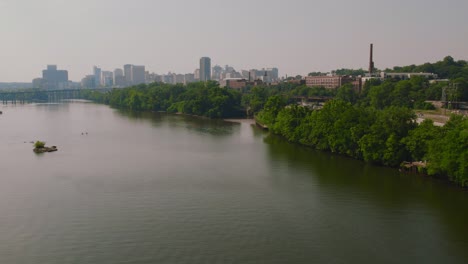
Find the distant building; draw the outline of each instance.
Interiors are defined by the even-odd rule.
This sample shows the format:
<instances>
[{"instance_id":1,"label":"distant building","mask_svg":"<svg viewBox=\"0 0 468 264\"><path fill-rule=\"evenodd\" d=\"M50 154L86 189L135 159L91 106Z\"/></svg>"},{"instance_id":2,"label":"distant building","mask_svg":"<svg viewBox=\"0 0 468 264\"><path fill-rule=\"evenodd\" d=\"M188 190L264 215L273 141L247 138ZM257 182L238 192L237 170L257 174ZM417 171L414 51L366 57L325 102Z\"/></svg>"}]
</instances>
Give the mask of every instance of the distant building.
<instances>
[{"instance_id":1,"label":"distant building","mask_svg":"<svg viewBox=\"0 0 468 264\"><path fill-rule=\"evenodd\" d=\"M380 72L380 75L379 73L375 73L371 76L368 74L364 77L361 78L362 85L371 80L378 80L382 81L386 79L392 79L407 80L412 78L413 77L418 76L423 77L429 79L431 83L436 82L437 82L438 75L433 73L426 73L422 72L418 73L398 73Z\"/></svg>"},{"instance_id":2,"label":"distant building","mask_svg":"<svg viewBox=\"0 0 468 264\"><path fill-rule=\"evenodd\" d=\"M93 73L95 78L95 82L96 86L97 86L101 85L102 81L101 80L101 68L100 68L96 66L94 66L93 69Z\"/></svg>"},{"instance_id":3,"label":"distant building","mask_svg":"<svg viewBox=\"0 0 468 264\"><path fill-rule=\"evenodd\" d=\"M248 83L248 81L244 79L236 78L232 79L226 79L225 81L227 89L228 88L240 90L246 87Z\"/></svg>"},{"instance_id":4,"label":"distant building","mask_svg":"<svg viewBox=\"0 0 468 264\"><path fill-rule=\"evenodd\" d=\"M356 80L355 79L348 76L341 76L338 75L334 76L308 76L305 78L306 84L309 87L323 87L329 89L335 89L340 87L345 84L350 83L351 83Z\"/></svg>"},{"instance_id":5,"label":"distant building","mask_svg":"<svg viewBox=\"0 0 468 264\"><path fill-rule=\"evenodd\" d=\"M258 79L263 81L267 83L271 83L280 81L279 76L279 72L278 68L264 68L260 70L256 69L251 69L251 70L247 72L243 72L242 76L249 74L251 80L256 80ZM247 78L248 80L248 75Z\"/></svg>"},{"instance_id":6,"label":"distant building","mask_svg":"<svg viewBox=\"0 0 468 264\"><path fill-rule=\"evenodd\" d=\"M35 78L34 80L33 78L32 84L32 88L42 89L46 89L47 87L46 88L47 83L45 79L41 78Z\"/></svg>"},{"instance_id":7,"label":"distant building","mask_svg":"<svg viewBox=\"0 0 468 264\"><path fill-rule=\"evenodd\" d=\"M193 74L188 73L190 74L185 74L185 84L186 84L190 83L195 82L195 75Z\"/></svg>"},{"instance_id":8,"label":"distant building","mask_svg":"<svg viewBox=\"0 0 468 264\"><path fill-rule=\"evenodd\" d=\"M142 84L146 83L145 78L145 66L140 66L132 65L132 85L135 85Z\"/></svg>"},{"instance_id":9,"label":"distant building","mask_svg":"<svg viewBox=\"0 0 468 264\"><path fill-rule=\"evenodd\" d=\"M162 77L162 76L155 73L152 73L146 72L146 78L145 76L146 82L147 83L159 82L163 82Z\"/></svg>"},{"instance_id":10,"label":"distant building","mask_svg":"<svg viewBox=\"0 0 468 264\"><path fill-rule=\"evenodd\" d=\"M81 87L84 88L91 88L91 89L96 87L95 80L96 79L94 75L86 75L81 81Z\"/></svg>"},{"instance_id":11,"label":"distant building","mask_svg":"<svg viewBox=\"0 0 468 264\"><path fill-rule=\"evenodd\" d=\"M228 78L230 79L225 79L220 81L220 87L224 87L232 89L236 89L241 90L247 87L248 86L257 86L262 85L264 84L262 80L249 81L243 78Z\"/></svg>"},{"instance_id":12,"label":"distant building","mask_svg":"<svg viewBox=\"0 0 468 264\"><path fill-rule=\"evenodd\" d=\"M250 71L244 70L241 71L242 78L247 79L245 80L249 80L249 76L251 76Z\"/></svg>"},{"instance_id":13,"label":"distant building","mask_svg":"<svg viewBox=\"0 0 468 264\"><path fill-rule=\"evenodd\" d=\"M174 74L173 74L169 72L167 75L163 75L163 77L162 78L164 83L173 84L174 82Z\"/></svg>"},{"instance_id":14,"label":"distant building","mask_svg":"<svg viewBox=\"0 0 468 264\"><path fill-rule=\"evenodd\" d=\"M196 69L194 72L195 81L199 81L200 79L200 69Z\"/></svg>"},{"instance_id":15,"label":"distant building","mask_svg":"<svg viewBox=\"0 0 468 264\"><path fill-rule=\"evenodd\" d=\"M211 59L208 57L202 57L200 60L200 81L207 81L211 80Z\"/></svg>"},{"instance_id":16,"label":"distant building","mask_svg":"<svg viewBox=\"0 0 468 264\"><path fill-rule=\"evenodd\" d=\"M114 71L114 77L119 76L124 76L124 73L122 69L118 68L117 67Z\"/></svg>"},{"instance_id":17,"label":"distant building","mask_svg":"<svg viewBox=\"0 0 468 264\"><path fill-rule=\"evenodd\" d=\"M125 87L126 85L126 80L124 75L124 71L121 69L118 68L114 70L113 79L113 86L118 87Z\"/></svg>"},{"instance_id":18,"label":"distant building","mask_svg":"<svg viewBox=\"0 0 468 264\"><path fill-rule=\"evenodd\" d=\"M109 71L102 71L101 74L101 86L106 87L112 87L114 84L114 76L113 72Z\"/></svg>"},{"instance_id":19,"label":"distant building","mask_svg":"<svg viewBox=\"0 0 468 264\"><path fill-rule=\"evenodd\" d=\"M175 77L175 84L184 84L185 82L185 75L183 74L176 74Z\"/></svg>"},{"instance_id":20,"label":"distant building","mask_svg":"<svg viewBox=\"0 0 468 264\"><path fill-rule=\"evenodd\" d=\"M44 79L45 85L45 89L53 90L56 89L61 89L68 88L69 84L68 75L68 71L64 70L57 70L57 66L55 65L48 65L46 70L42 70L42 79Z\"/></svg>"},{"instance_id":21,"label":"distant building","mask_svg":"<svg viewBox=\"0 0 468 264\"><path fill-rule=\"evenodd\" d=\"M124 75L126 83L126 85L131 85L132 83L132 66L131 64L127 64L125 65L124 66Z\"/></svg>"},{"instance_id":22,"label":"distant building","mask_svg":"<svg viewBox=\"0 0 468 264\"><path fill-rule=\"evenodd\" d=\"M140 66L128 64L124 65L124 70L123 70L126 83L127 87L129 85L135 85L139 84L146 83L145 74L145 66Z\"/></svg>"},{"instance_id":23,"label":"distant building","mask_svg":"<svg viewBox=\"0 0 468 264\"><path fill-rule=\"evenodd\" d=\"M221 80L223 71L223 68L221 66L217 65L213 67L212 72L212 76L213 80L219 80L217 81Z\"/></svg>"},{"instance_id":24,"label":"distant building","mask_svg":"<svg viewBox=\"0 0 468 264\"><path fill-rule=\"evenodd\" d=\"M428 79L437 79L438 77L438 75L433 73L426 73L422 72L418 73L393 73L381 72L380 75L381 78L384 79L392 78L404 80L412 78L410 77L419 76L424 77Z\"/></svg>"}]
</instances>

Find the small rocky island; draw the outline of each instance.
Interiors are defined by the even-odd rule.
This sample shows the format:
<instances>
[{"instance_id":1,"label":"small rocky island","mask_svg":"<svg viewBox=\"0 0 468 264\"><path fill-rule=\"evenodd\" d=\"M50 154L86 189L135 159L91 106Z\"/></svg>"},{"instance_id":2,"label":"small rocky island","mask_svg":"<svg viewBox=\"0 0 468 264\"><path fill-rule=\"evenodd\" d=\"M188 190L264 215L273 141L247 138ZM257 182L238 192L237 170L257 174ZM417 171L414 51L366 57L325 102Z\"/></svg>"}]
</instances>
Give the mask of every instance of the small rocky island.
<instances>
[{"instance_id":1,"label":"small rocky island","mask_svg":"<svg viewBox=\"0 0 468 264\"><path fill-rule=\"evenodd\" d=\"M48 147L45 146L45 142L40 141L36 141L36 143L34 143L34 147L33 151L36 153L54 152L58 150L56 146Z\"/></svg>"}]
</instances>

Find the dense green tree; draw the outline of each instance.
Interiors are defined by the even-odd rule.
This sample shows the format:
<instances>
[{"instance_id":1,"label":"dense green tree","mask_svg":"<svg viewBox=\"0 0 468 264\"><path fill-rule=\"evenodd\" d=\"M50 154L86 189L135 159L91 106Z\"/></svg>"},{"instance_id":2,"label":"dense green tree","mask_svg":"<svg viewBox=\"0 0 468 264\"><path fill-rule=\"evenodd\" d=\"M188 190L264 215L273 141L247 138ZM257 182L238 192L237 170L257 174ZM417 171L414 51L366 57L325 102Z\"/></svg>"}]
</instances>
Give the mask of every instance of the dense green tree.
<instances>
[{"instance_id":1,"label":"dense green tree","mask_svg":"<svg viewBox=\"0 0 468 264\"><path fill-rule=\"evenodd\" d=\"M336 95L336 99L340 100L354 104L356 103L358 99L358 95L351 84L346 84L338 88Z\"/></svg>"},{"instance_id":2,"label":"dense green tree","mask_svg":"<svg viewBox=\"0 0 468 264\"><path fill-rule=\"evenodd\" d=\"M297 129L305 117L310 111L308 108L300 106L296 104L294 104L280 110L276 118L276 121L271 128L274 133L279 134L283 136L290 141L294 142L298 142L301 138L301 132Z\"/></svg>"},{"instance_id":3,"label":"dense green tree","mask_svg":"<svg viewBox=\"0 0 468 264\"><path fill-rule=\"evenodd\" d=\"M429 174L434 175L446 175L451 180L464 186L468 186L468 119L458 115L454 115L446 125L441 130L440 135L429 143L428 154L427 156L429 161L428 170Z\"/></svg>"},{"instance_id":4,"label":"dense green tree","mask_svg":"<svg viewBox=\"0 0 468 264\"><path fill-rule=\"evenodd\" d=\"M418 161L427 160L427 156L430 142L439 137L440 133L440 128L434 125L432 120L426 119L413 130L409 131L408 136L403 139L402 141L406 148L411 154L412 161Z\"/></svg>"},{"instance_id":5,"label":"dense green tree","mask_svg":"<svg viewBox=\"0 0 468 264\"><path fill-rule=\"evenodd\" d=\"M279 112L283 109L286 104L286 102L285 98L279 95L274 95L276 96L271 96L267 101L265 105L263 110L257 115L257 119L264 124L270 127L274 125L277 116Z\"/></svg>"}]
</instances>

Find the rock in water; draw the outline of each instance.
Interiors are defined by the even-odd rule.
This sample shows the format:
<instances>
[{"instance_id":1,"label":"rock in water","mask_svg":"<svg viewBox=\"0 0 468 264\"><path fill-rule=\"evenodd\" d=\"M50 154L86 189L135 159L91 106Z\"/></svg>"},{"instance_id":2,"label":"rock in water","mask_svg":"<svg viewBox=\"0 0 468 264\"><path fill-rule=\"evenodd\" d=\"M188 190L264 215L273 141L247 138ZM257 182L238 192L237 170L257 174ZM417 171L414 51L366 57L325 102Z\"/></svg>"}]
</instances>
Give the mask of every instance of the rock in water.
<instances>
[{"instance_id":1,"label":"rock in water","mask_svg":"<svg viewBox=\"0 0 468 264\"><path fill-rule=\"evenodd\" d=\"M35 148L32 150L36 153L40 153L51 152L59 151L58 150L56 146L52 146L52 147Z\"/></svg>"}]
</instances>

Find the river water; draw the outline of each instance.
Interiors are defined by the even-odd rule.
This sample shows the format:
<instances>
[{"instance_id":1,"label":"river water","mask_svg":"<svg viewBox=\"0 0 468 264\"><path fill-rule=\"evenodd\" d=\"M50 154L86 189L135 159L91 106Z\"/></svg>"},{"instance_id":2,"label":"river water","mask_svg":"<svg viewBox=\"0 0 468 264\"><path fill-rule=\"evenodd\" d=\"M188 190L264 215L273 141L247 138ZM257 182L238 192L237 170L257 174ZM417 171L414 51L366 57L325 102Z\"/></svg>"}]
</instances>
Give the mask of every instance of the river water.
<instances>
[{"instance_id":1,"label":"river water","mask_svg":"<svg viewBox=\"0 0 468 264\"><path fill-rule=\"evenodd\" d=\"M435 179L411 175L402 175L393 169L384 168L290 144L247 123L236 123L157 113L127 113L92 103L71 102L56 104L0 105L0 189L0 264L135 263L425 263L468 263L468 192ZM33 154L31 141L42 140L59 148L57 153Z\"/></svg>"}]
</instances>

